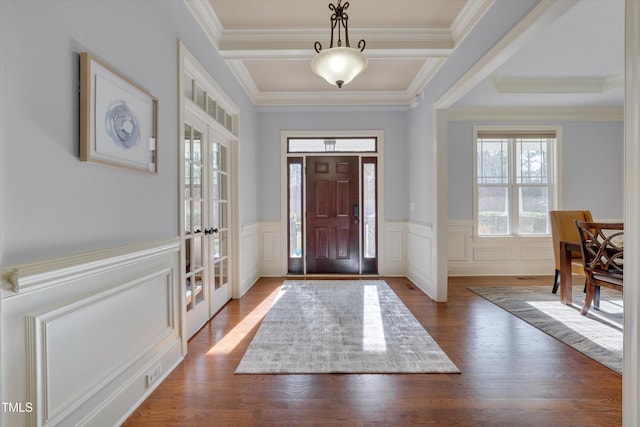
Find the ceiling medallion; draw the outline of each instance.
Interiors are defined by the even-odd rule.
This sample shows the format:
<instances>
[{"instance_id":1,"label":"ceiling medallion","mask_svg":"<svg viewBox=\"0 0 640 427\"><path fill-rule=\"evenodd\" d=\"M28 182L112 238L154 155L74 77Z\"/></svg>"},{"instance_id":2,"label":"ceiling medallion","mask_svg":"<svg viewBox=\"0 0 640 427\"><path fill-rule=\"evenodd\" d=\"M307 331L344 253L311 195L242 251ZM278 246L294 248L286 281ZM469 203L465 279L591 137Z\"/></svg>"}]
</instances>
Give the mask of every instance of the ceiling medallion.
<instances>
[{"instance_id":1,"label":"ceiling medallion","mask_svg":"<svg viewBox=\"0 0 640 427\"><path fill-rule=\"evenodd\" d=\"M321 43L316 40L314 47L317 54L313 59L311 65L313 72L323 78L328 82L337 86L340 88L351 81L359 74L365 70L368 64L367 56L362 52L365 48L365 39L358 42L358 49L350 47L348 32L348 16L345 12L349 5L349 1L342 5L340 0L338 0L336 5L330 3L329 8L333 13L330 18L331 26L331 39L329 49L323 51ZM337 40L336 47L334 47L334 33L337 26ZM341 34L344 28L345 45L343 48Z\"/></svg>"}]
</instances>

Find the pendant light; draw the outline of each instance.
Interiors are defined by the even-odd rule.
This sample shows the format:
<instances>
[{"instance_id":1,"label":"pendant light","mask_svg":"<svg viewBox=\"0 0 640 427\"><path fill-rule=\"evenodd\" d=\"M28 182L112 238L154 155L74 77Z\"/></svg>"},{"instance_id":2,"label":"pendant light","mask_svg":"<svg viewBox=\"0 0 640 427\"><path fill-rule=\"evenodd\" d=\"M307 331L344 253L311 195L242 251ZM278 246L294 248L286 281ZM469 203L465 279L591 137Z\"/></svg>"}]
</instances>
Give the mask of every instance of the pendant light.
<instances>
[{"instance_id":1,"label":"pendant light","mask_svg":"<svg viewBox=\"0 0 640 427\"><path fill-rule=\"evenodd\" d=\"M366 56L363 52L366 44L364 40L360 40L358 44L358 49L350 47L348 32L348 16L345 12L349 5L349 1L342 5L340 0L338 0L336 5L329 3L329 8L333 13L330 18L331 26L331 39L329 49L323 50L320 42L316 41L314 47L317 54L313 59L311 65L313 72L323 78L328 82L340 88L351 81L359 74L365 70L368 64L368 60ZM337 46L334 48L334 33L337 26ZM342 46L342 29L344 29L345 46Z\"/></svg>"}]
</instances>

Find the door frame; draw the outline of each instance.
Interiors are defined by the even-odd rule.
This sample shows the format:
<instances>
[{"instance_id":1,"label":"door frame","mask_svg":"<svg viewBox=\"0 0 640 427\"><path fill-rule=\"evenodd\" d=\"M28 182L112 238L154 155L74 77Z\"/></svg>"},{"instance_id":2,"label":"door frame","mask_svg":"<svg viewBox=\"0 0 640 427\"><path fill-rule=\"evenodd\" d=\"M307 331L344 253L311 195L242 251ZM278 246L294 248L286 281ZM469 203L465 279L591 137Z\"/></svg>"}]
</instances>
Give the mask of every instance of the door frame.
<instances>
[{"instance_id":1,"label":"door frame","mask_svg":"<svg viewBox=\"0 0 640 427\"><path fill-rule=\"evenodd\" d=\"M185 76L188 75L197 81L232 118L229 128L214 121L211 127L220 135L228 141L229 159L229 255L230 259L229 268L229 281L231 298L240 298L241 294L240 283L240 240L241 236L240 223L239 184L239 149L238 126L240 110L222 88L181 41L178 41L178 133L177 137L178 185L178 203L177 227L180 240L180 284L181 330L183 355L188 353L188 339L184 290L185 284L184 280L186 269L184 259L185 253L183 221L184 213L183 201L184 197L184 165L182 149L182 142L187 108L207 121L211 119L201 106L185 97ZM214 313L209 313L209 318L213 317Z\"/></svg>"},{"instance_id":2,"label":"door frame","mask_svg":"<svg viewBox=\"0 0 640 427\"><path fill-rule=\"evenodd\" d=\"M362 157L377 157L377 228L377 258L378 276L384 275L384 248L385 236L384 191L384 130L286 130L281 132L281 192L281 217L279 225L281 256L280 272L284 276L297 276L288 272L288 220L287 216L288 208L288 173L287 158L292 157L305 157L309 155L323 155L328 153L288 153L288 138L345 138L372 137L377 139L377 149L375 153L369 152L356 153L348 152L338 152L330 153L339 156L358 156L360 165ZM306 201L303 197L304 208L306 209ZM302 246L306 247L306 238Z\"/></svg>"}]
</instances>

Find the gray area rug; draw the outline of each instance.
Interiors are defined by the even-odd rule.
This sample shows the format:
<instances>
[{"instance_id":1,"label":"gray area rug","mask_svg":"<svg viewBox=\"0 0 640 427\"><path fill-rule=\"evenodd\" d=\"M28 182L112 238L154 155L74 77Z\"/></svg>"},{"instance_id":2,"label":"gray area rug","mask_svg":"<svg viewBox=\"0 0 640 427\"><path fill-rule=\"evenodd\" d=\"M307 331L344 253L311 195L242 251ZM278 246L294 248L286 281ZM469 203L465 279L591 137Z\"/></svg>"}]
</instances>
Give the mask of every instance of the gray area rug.
<instances>
[{"instance_id":1,"label":"gray area rug","mask_svg":"<svg viewBox=\"0 0 640 427\"><path fill-rule=\"evenodd\" d=\"M361 373L460 373L458 369L384 281L380 280L338 280L334 281L316 280L287 281L282 284L277 299L265 317L235 372L239 374Z\"/></svg>"},{"instance_id":2,"label":"gray area rug","mask_svg":"<svg viewBox=\"0 0 640 427\"><path fill-rule=\"evenodd\" d=\"M594 310L593 305L585 318L580 312L584 299L583 286L573 286L573 305L560 304L559 295L551 293L551 286L534 286L530 287L514 286L502 287L473 287L468 289L481 296L530 324L618 373L622 375L623 325L623 316L622 293L601 287L601 297L600 310Z\"/></svg>"}]
</instances>

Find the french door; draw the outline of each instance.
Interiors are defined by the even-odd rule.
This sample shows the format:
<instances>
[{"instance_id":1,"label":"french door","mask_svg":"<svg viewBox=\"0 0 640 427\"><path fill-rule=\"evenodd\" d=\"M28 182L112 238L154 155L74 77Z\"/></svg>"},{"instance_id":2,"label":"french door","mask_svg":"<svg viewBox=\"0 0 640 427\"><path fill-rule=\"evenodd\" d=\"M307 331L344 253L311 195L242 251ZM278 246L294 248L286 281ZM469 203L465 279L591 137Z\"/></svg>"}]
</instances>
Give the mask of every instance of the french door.
<instances>
[{"instance_id":1,"label":"french door","mask_svg":"<svg viewBox=\"0 0 640 427\"><path fill-rule=\"evenodd\" d=\"M183 159L184 165L183 215L185 276L183 280L186 312L187 336L191 337L232 297L229 276L230 257L229 242L229 142L216 133L215 126L197 114L187 110L184 131Z\"/></svg>"}]
</instances>

